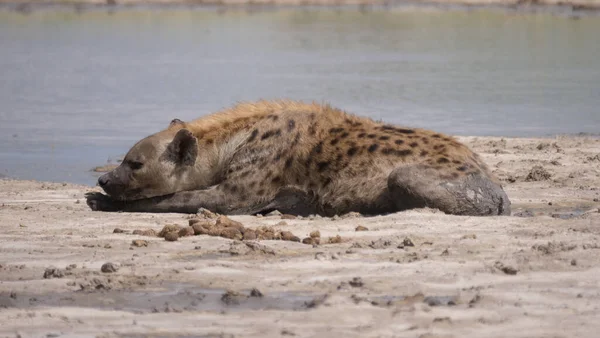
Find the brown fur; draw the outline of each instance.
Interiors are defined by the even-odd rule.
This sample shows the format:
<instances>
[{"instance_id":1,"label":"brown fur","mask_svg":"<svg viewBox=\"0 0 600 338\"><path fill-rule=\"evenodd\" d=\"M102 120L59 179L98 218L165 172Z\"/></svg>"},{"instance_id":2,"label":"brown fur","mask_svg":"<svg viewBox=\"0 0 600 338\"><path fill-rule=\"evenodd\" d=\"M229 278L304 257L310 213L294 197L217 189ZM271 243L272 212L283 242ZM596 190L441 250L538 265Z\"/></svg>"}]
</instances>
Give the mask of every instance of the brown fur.
<instances>
[{"instance_id":1,"label":"brown fur","mask_svg":"<svg viewBox=\"0 0 600 338\"><path fill-rule=\"evenodd\" d=\"M476 175L490 182L495 188L501 185L477 155L450 136L423 129L395 126L352 115L327 105L309 104L293 101L259 101L252 103L242 103L214 114L189 122L173 120L167 129L137 143L125 158L124 164L143 158L145 168L125 174L121 173L119 177L130 176L132 181L123 183L110 194L128 200L164 195L179 192L212 188L232 210L247 210L248 203L258 206L267 205L284 189L299 191L309 200L301 203L314 203L316 212L328 215L351 211L370 213L392 212L415 206L411 195L419 186L430 183L461 182L467 177ZM400 183L407 192L391 196L389 187L391 175L396 169L418 166L420 172L431 173L420 182L414 181ZM194 157L193 163L188 166L180 165L177 159ZM145 189L143 182L151 180L153 189ZM173 138L184 140L178 145L173 145ZM192 142L197 149L184 148ZM128 194L126 190L136 190L135 195Z\"/></svg>"}]
</instances>

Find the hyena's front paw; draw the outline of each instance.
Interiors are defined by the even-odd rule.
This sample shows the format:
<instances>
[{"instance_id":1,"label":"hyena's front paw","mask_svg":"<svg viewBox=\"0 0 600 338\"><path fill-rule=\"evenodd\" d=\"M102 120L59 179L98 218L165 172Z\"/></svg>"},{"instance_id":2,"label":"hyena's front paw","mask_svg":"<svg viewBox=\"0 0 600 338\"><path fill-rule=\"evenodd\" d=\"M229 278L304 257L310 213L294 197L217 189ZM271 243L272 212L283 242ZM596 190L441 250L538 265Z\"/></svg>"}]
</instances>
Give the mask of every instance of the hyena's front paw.
<instances>
[{"instance_id":1,"label":"hyena's front paw","mask_svg":"<svg viewBox=\"0 0 600 338\"><path fill-rule=\"evenodd\" d=\"M117 201L106 195L101 193L95 192L85 194L87 205L94 211L118 211L122 210L123 206L123 202Z\"/></svg>"}]
</instances>

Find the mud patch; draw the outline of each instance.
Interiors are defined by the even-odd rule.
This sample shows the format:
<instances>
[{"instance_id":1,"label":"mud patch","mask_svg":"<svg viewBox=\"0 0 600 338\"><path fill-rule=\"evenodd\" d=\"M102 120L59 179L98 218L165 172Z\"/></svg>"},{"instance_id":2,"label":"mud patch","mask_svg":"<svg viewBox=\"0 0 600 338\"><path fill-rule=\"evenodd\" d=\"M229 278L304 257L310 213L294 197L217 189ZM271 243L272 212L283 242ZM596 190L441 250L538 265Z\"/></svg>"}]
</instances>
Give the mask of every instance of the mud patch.
<instances>
[{"instance_id":1,"label":"mud patch","mask_svg":"<svg viewBox=\"0 0 600 338\"><path fill-rule=\"evenodd\" d=\"M269 293L255 289L236 292L222 289L209 289L183 284L172 283L165 285L160 289L148 289L139 291L121 290L104 290L92 292L80 291L65 293L33 294L14 294L4 293L0 294L0 307L25 309L39 306L52 307L73 306L77 307L124 311L135 313L146 313L200 311L272 310L302 310L308 308L307 304L314 299L316 295L310 295L290 293Z\"/></svg>"}]
</instances>

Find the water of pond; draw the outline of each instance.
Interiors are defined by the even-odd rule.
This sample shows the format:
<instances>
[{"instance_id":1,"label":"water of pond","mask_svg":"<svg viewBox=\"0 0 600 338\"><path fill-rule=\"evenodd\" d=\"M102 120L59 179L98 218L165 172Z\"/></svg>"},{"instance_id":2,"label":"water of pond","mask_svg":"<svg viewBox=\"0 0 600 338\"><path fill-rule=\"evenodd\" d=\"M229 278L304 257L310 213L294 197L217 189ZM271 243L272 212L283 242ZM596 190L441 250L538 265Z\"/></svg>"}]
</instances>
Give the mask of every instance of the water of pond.
<instances>
[{"instance_id":1,"label":"water of pond","mask_svg":"<svg viewBox=\"0 0 600 338\"><path fill-rule=\"evenodd\" d=\"M25 15L5 11L0 13L0 173L11 177L93 184L95 180L89 169L125 152L137 139L164 128L173 117L190 120L242 100L288 98L329 102L348 111L399 124L424 127L453 134L468 135L536 136L560 133L599 132L600 123L600 17L591 16L573 20L562 16L479 11L394 10L363 13L351 10L283 10L254 13L175 9L162 11L138 9L111 13L95 11L78 14L65 11L40 11Z\"/></svg>"}]
</instances>

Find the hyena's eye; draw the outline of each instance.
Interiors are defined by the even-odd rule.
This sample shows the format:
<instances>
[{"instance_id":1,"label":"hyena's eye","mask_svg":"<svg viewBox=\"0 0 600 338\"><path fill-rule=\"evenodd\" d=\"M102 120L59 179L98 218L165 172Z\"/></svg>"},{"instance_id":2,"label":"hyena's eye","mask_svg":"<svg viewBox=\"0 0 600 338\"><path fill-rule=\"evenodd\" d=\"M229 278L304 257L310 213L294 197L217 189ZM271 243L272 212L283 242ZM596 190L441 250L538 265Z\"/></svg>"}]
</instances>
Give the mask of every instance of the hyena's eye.
<instances>
[{"instance_id":1,"label":"hyena's eye","mask_svg":"<svg viewBox=\"0 0 600 338\"><path fill-rule=\"evenodd\" d=\"M143 163L135 161L131 161L133 162L130 162L130 165L131 169L136 170L138 170L142 168L143 167Z\"/></svg>"}]
</instances>

